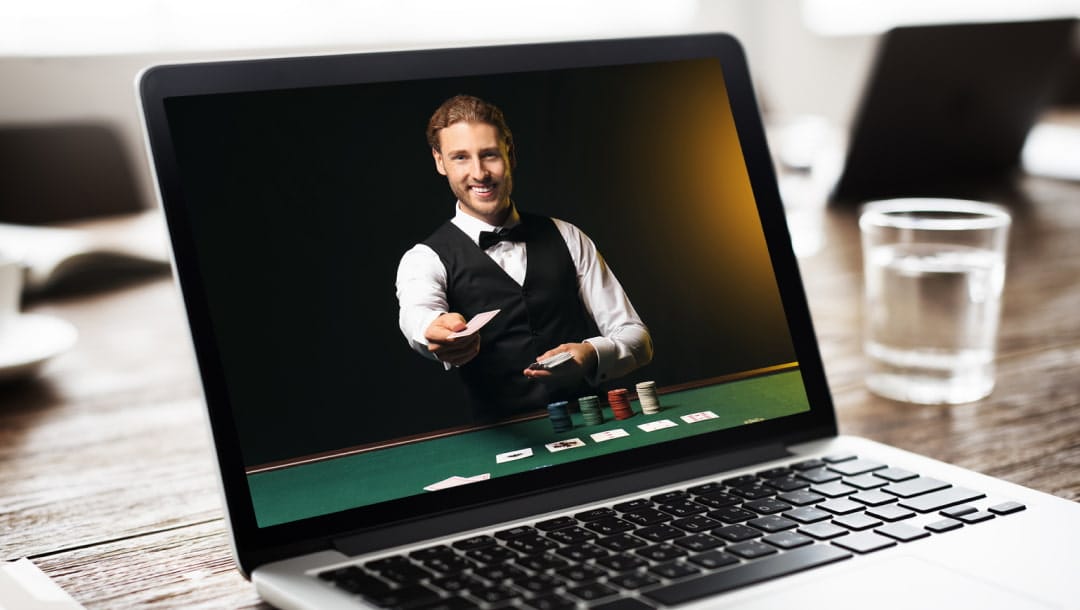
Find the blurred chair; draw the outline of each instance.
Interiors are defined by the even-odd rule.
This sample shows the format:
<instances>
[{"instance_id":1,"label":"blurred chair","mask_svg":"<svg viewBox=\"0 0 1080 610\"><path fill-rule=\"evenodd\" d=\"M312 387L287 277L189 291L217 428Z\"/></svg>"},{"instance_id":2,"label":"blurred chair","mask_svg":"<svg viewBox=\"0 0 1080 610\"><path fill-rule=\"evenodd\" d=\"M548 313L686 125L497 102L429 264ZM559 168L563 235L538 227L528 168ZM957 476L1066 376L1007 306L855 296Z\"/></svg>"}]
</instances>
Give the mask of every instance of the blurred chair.
<instances>
[{"instance_id":1,"label":"blurred chair","mask_svg":"<svg viewBox=\"0 0 1080 610\"><path fill-rule=\"evenodd\" d=\"M38 224L86 219L99 216L136 212L143 208L129 156L118 133L107 124L79 122L41 125L14 125L0 126L0 223Z\"/></svg>"}]
</instances>

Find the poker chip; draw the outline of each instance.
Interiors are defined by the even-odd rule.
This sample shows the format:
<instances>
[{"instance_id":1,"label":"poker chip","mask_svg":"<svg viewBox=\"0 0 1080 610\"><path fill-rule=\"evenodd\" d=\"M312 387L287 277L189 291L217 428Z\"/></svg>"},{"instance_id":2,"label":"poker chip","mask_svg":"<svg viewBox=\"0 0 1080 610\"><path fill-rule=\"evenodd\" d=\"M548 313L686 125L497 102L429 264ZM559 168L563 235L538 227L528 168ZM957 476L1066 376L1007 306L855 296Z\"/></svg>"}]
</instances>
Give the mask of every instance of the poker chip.
<instances>
[{"instance_id":1,"label":"poker chip","mask_svg":"<svg viewBox=\"0 0 1080 610\"><path fill-rule=\"evenodd\" d=\"M648 414L654 414L659 413L662 408L656 390L656 385L654 381L644 381L636 384L637 394L643 413Z\"/></svg>"},{"instance_id":2,"label":"poker chip","mask_svg":"<svg viewBox=\"0 0 1080 610\"><path fill-rule=\"evenodd\" d=\"M600 402L598 397L594 395L580 397L578 400L579 409L582 415L584 422L587 426L593 426L602 424L605 420L600 406Z\"/></svg>"},{"instance_id":3,"label":"poker chip","mask_svg":"<svg viewBox=\"0 0 1080 610\"><path fill-rule=\"evenodd\" d=\"M628 396L628 391L624 388L619 388L608 391L608 403L616 420L623 420L632 417L634 413L630 404Z\"/></svg>"},{"instance_id":4,"label":"poker chip","mask_svg":"<svg viewBox=\"0 0 1080 610\"><path fill-rule=\"evenodd\" d=\"M567 401L559 401L548 404L547 408L554 432L567 432L573 428L573 423L569 414Z\"/></svg>"}]
</instances>

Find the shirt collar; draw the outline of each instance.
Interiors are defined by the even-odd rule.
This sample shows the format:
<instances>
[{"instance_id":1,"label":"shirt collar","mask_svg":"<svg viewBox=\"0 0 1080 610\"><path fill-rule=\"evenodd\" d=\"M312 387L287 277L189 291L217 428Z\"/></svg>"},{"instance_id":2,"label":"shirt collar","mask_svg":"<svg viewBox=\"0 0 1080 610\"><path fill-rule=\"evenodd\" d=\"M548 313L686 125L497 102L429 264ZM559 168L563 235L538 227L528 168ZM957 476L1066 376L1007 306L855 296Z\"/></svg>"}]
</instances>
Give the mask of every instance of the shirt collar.
<instances>
[{"instance_id":1,"label":"shirt collar","mask_svg":"<svg viewBox=\"0 0 1080 610\"><path fill-rule=\"evenodd\" d=\"M461 207L459 203L455 203L455 215L450 221L461 230L475 243L479 244L479 236L482 231L495 231L501 229L508 229L513 227L520 223L520 216L516 210L516 206L512 205L510 213L505 223L499 227L493 226L462 211Z\"/></svg>"}]
</instances>

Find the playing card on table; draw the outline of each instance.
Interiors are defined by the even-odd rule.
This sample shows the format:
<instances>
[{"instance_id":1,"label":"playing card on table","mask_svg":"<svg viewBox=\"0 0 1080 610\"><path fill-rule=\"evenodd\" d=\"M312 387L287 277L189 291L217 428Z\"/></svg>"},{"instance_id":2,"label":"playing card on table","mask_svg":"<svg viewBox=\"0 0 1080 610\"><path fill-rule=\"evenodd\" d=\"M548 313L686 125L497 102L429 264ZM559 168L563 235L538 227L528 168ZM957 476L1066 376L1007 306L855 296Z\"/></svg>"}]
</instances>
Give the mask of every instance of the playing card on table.
<instances>
[{"instance_id":1,"label":"playing card on table","mask_svg":"<svg viewBox=\"0 0 1080 610\"><path fill-rule=\"evenodd\" d=\"M626 430L619 428L616 429L608 430L602 432L591 434L591 438L596 442L601 442L623 437L629 436L629 434Z\"/></svg>"},{"instance_id":2,"label":"playing card on table","mask_svg":"<svg viewBox=\"0 0 1080 610\"><path fill-rule=\"evenodd\" d=\"M424 487L428 491L434 491L490 479L490 473L485 473L469 477L453 476L443 480Z\"/></svg>"},{"instance_id":3,"label":"playing card on table","mask_svg":"<svg viewBox=\"0 0 1080 610\"><path fill-rule=\"evenodd\" d=\"M654 421L638 425L638 428L646 432L652 432L663 429L677 426L678 424L668 419L664 419L660 420Z\"/></svg>"},{"instance_id":4,"label":"playing card on table","mask_svg":"<svg viewBox=\"0 0 1080 610\"><path fill-rule=\"evenodd\" d=\"M498 314L501 310L497 309L477 314L468 322L466 329L452 333L447 338L454 338L471 335L479 330Z\"/></svg>"},{"instance_id":5,"label":"playing card on table","mask_svg":"<svg viewBox=\"0 0 1080 610\"><path fill-rule=\"evenodd\" d=\"M713 411L703 411L682 416L681 419L688 423L694 423L716 418L718 417Z\"/></svg>"},{"instance_id":6,"label":"playing card on table","mask_svg":"<svg viewBox=\"0 0 1080 610\"><path fill-rule=\"evenodd\" d=\"M551 452L556 452L583 446L586 444L578 438L571 438L546 444L545 447Z\"/></svg>"},{"instance_id":7,"label":"playing card on table","mask_svg":"<svg viewBox=\"0 0 1080 610\"><path fill-rule=\"evenodd\" d=\"M496 455L496 463L502 463L517 460L533 456L533 452L531 448L526 448L513 451L502 453Z\"/></svg>"}]
</instances>

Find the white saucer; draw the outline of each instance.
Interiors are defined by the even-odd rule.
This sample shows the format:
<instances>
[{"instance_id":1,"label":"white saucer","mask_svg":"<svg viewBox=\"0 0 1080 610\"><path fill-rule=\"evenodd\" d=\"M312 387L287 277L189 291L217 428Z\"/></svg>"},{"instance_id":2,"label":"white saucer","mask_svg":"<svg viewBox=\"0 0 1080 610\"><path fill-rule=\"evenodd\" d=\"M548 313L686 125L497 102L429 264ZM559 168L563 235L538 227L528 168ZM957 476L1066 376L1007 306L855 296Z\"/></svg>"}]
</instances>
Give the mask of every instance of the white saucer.
<instances>
[{"instance_id":1,"label":"white saucer","mask_svg":"<svg viewBox=\"0 0 1080 610\"><path fill-rule=\"evenodd\" d=\"M0 381L5 381L32 373L49 359L66 351L73 346L77 338L77 331L72 324L62 319L42 314L24 314L7 323L11 325L3 331L3 335L0 339Z\"/></svg>"}]
</instances>

